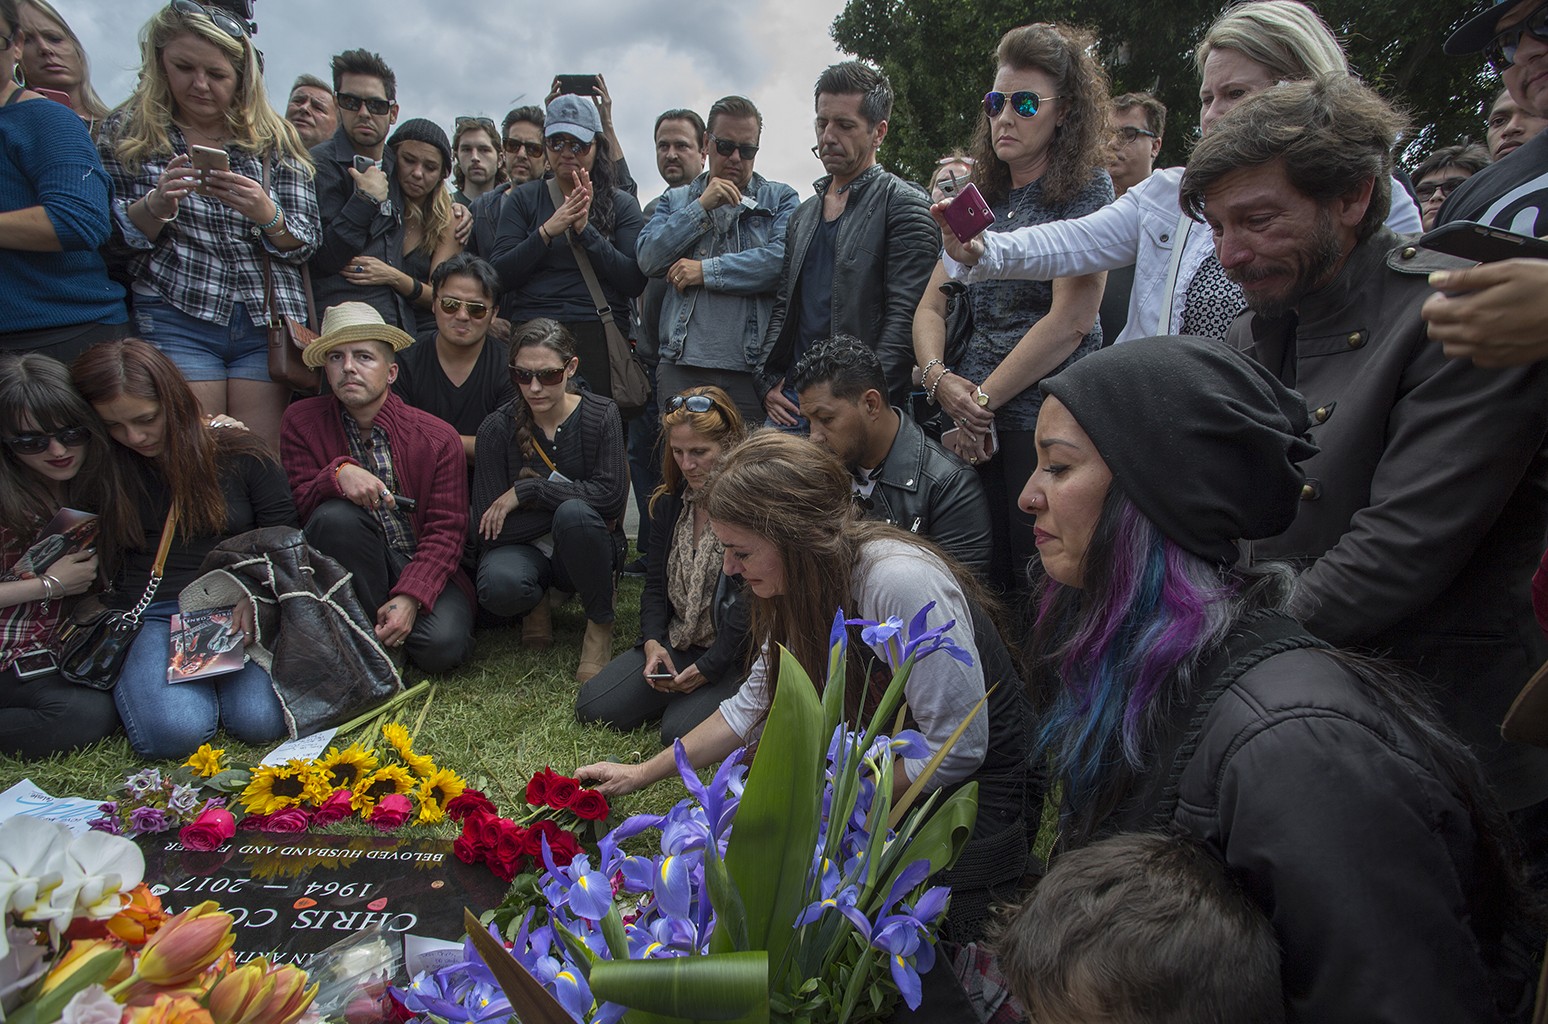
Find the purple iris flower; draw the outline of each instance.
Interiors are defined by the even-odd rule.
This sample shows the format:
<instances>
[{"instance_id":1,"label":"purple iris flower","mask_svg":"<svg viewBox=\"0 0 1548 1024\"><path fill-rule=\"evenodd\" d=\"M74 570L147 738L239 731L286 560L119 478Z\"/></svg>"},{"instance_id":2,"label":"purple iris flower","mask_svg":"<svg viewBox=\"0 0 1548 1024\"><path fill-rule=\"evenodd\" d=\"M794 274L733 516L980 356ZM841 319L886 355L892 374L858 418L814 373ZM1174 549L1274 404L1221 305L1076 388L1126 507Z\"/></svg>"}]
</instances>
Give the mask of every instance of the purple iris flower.
<instances>
[{"instance_id":1,"label":"purple iris flower","mask_svg":"<svg viewBox=\"0 0 1548 1024\"><path fill-rule=\"evenodd\" d=\"M564 963L552 978L552 990L555 997L564 1009L578 1021L584 1021L592 1009L594 1001L586 978L579 970L569 963Z\"/></svg>"}]
</instances>

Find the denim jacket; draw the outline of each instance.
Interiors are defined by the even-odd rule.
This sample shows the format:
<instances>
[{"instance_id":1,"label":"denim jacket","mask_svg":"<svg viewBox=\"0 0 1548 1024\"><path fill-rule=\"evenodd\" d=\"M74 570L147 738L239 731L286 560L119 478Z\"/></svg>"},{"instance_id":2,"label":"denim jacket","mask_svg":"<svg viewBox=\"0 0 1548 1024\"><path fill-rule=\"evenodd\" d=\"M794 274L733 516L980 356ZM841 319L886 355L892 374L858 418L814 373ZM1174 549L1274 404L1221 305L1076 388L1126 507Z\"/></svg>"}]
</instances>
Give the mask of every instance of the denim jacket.
<instances>
[{"instance_id":1,"label":"denim jacket","mask_svg":"<svg viewBox=\"0 0 1548 1024\"><path fill-rule=\"evenodd\" d=\"M655 212L638 237L637 256L641 270L649 277L661 279L679 258L701 259L705 284L682 292L669 287L663 301L659 324L661 360L671 363L681 359L691 326L697 344L701 338L724 351L731 338L741 338L741 359L748 370L756 367L760 344L768 325L784 255L788 221L800 202L794 188L754 173L743 195L756 200L754 208L740 208L729 232L716 231L714 214L705 212L698 202L710 178L706 171L686 185L669 190L656 205ZM709 322L699 309L699 298L706 290L745 297L739 317L727 320L727 304L720 304L720 313Z\"/></svg>"}]
</instances>

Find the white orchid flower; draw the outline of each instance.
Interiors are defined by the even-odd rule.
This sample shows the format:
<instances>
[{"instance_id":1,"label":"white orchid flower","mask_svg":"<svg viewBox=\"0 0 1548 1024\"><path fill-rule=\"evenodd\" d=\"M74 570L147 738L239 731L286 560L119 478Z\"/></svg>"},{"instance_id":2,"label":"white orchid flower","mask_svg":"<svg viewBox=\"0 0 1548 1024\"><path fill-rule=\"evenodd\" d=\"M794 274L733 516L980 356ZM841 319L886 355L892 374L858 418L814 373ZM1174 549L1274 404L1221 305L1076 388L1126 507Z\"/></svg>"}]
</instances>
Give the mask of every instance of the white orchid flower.
<instances>
[{"instance_id":1,"label":"white orchid flower","mask_svg":"<svg viewBox=\"0 0 1548 1024\"><path fill-rule=\"evenodd\" d=\"M53 893L63 880L64 850L69 840L68 830L54 822L30 816L17 816L0 823L0 921L8 921L10 914L24 920L48 916L47 907ZM10 953L6 928L0 926L0 958Z\"/></svg>"},{"instance_id":2,"label":"white orchid flower","mask_svg":"<svg viewBox=\"0 0 1548 1024\"><path fill-rule=\"evenodd\" d=\"M131 840L101 832L91 831L70 837L63 854L62 880L51 895L49 914L61 933L76 916L105 921L124 906L120 894L132 889L142 881L145 867L143 853Z\"/></svg>"}]
</instances>

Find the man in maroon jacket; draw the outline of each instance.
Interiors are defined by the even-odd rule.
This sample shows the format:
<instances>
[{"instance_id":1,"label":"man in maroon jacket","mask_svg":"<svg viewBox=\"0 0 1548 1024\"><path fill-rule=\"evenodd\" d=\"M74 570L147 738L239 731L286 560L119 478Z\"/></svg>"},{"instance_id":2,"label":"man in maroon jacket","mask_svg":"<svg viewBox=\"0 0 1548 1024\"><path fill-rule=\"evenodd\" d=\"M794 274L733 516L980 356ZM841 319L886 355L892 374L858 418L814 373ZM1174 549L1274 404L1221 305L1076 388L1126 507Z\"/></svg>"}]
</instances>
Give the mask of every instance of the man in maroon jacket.
<instances>
[{"instance_id":1,"label":"man in maroon jacket","mask_svg":"<svg viewBox=\"0 0 1548 1024\"><path fill-rule=\"evenodd\" d=\"M357 594L368 608L377 608L375 633L386 647L403 649L412 663L428 673L442 672L462 663L472 651L473 589L459 565L468 523L466 462L460 437L450 425L405 403L390 390L397 373L396 353L414 343L411 335L384 323L380 313L366 303L350 302L329 308L323 318L323 333L302 353L306 365L325 369L332 393L292 403L282 421L281 456L308 542L350 570Z\"/></svg>"}]
</instances>

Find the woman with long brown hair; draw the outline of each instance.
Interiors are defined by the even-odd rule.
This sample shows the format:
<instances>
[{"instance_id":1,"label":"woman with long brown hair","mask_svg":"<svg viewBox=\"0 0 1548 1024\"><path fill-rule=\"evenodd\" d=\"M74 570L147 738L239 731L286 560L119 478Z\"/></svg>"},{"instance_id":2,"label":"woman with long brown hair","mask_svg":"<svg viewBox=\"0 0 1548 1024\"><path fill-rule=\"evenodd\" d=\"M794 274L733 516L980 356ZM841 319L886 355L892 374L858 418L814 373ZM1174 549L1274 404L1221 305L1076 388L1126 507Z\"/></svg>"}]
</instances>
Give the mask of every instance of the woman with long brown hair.
<instances>
[{"instance_id":1,"label":"woman with long brown hair","mask_svg":"<svg viewBox=\"0 0 1548 1024\"><path fill-rule=\"evenodd\" d=\"M640 608L642 640L638 646L621 654L582 687L575 704L578 719L628 731L659 718L663 743L668 745L709 716L720 702L733 694L746 674L747 650L746 608L737 582L723 572L724 549L708 525L702 489L727 452L744 438L746 431L737 407L725 390L714 386L693 387L665 401L661 427L663 441L662 482L650 497L651 536L663 539L650 547Z\"/></svg>"},{"instance_id":2,"label":"woman with long brown hair","mask_svg":"<svg viewBox=\"0 0 1548 1024\"><path fill-rule=\"evenodd\" d=\"M307 320L300 269L319 242L321 233L311 160L293 126L269 107L259 60L244 23L219 8L185 0L174 0L151 17L141 32L142 67L135 93L108 118L98 143L111 180L121 242L117 253L128 261L136 333L168 354L185 376L205 414L231 413L272 446L278 443L280 420L291 390L269 378L267 330L271 316ZM268 309L266 277L272 275L274 309Z\"/></svg>"},{"instance_id":3,"label":"woman with long brown hair","mask_svg":"<svg viewBox=\"0 0 1548 1024\"><path fill-rule=\"evenodd\" d=\"M985 608L986 600L971 574L921 538L884 524L859 520L852 497L852 477L833 454L803 438L768 429L757 433L726 455L704 498L710 528L725 548L724 572L741 577L748 593L750 636L761 648L741 689L681 740L690 763L697 769L721 760L738 747L756 741L771 704L786 652L821 686L828 666L830 635L836 611L880 622L894 615L908 622L925 603L935 602L926 619L929 629L955 621L951 636L966 655L966 663L941 652L917 662L904 688L911 726L923 735L929 750L900 758L894 776L895 795L910 785L965 718L969 724L927 785L932 791L975 779L979 784L979 815L973 842L957 869L964 877L953 881L953 937L964 941L976 937L986 921L990 898L1009 898L1019 881L1030 849L1025 808L1026 703L1024 691L1011 658ZM892 674L882 645L870 647L852 632L845 704L850 722L866 721ZM576 772L610 795L626 794L677 773L673 748L641 764L596 763ZM988 687L997 685L985 712L974 710Z\"/></svg>"},{"instance_id":4,"label":"woman with long brown hair","mask_svg":"<svg viewBox=\"0 0 1548 1024\"><path fill-rule=\"evenodd\" d=\"M173 531L163 573L113 692L134 751L145 757L183 757L213 736L218 724L243 742L268 742L287 730L269 674L252 661L234 673L169 685L170 622L180 591L199 576L205 556L224 539L264 526L299 525L284 472L261 439L237 426L209 426L189 385L172 362L150 343L134 338L92 346L71 368L75 386L105 424L126 486L115 507L134 510L138 539L110 567L114 586L108 604L129 608L145 594L165 528ZM246 629L253 609L239 606L231 629Z\"/></svg>"},{"instance_id":5,"label":"woman with long brown hair","mask_svg":"<svg viewBox=\"0 0 1548 1024\"><path fill-rule=\"evenodd\" d=\"M576 681L585 683L611 660L616 576L626 547L621 520L628 493L627 458L618 406L593 392L576 390L573 381L579 366L574 337L555 321L540 317L521 326L510 338L510 372L520 395L486 418L477 435L471 508L483 546L476 577L479 605L499 616L522 616L522 643L543 650L553 639L548 593L550 587L580 595L587 621Z\"/></svg>"}]
</instances>

